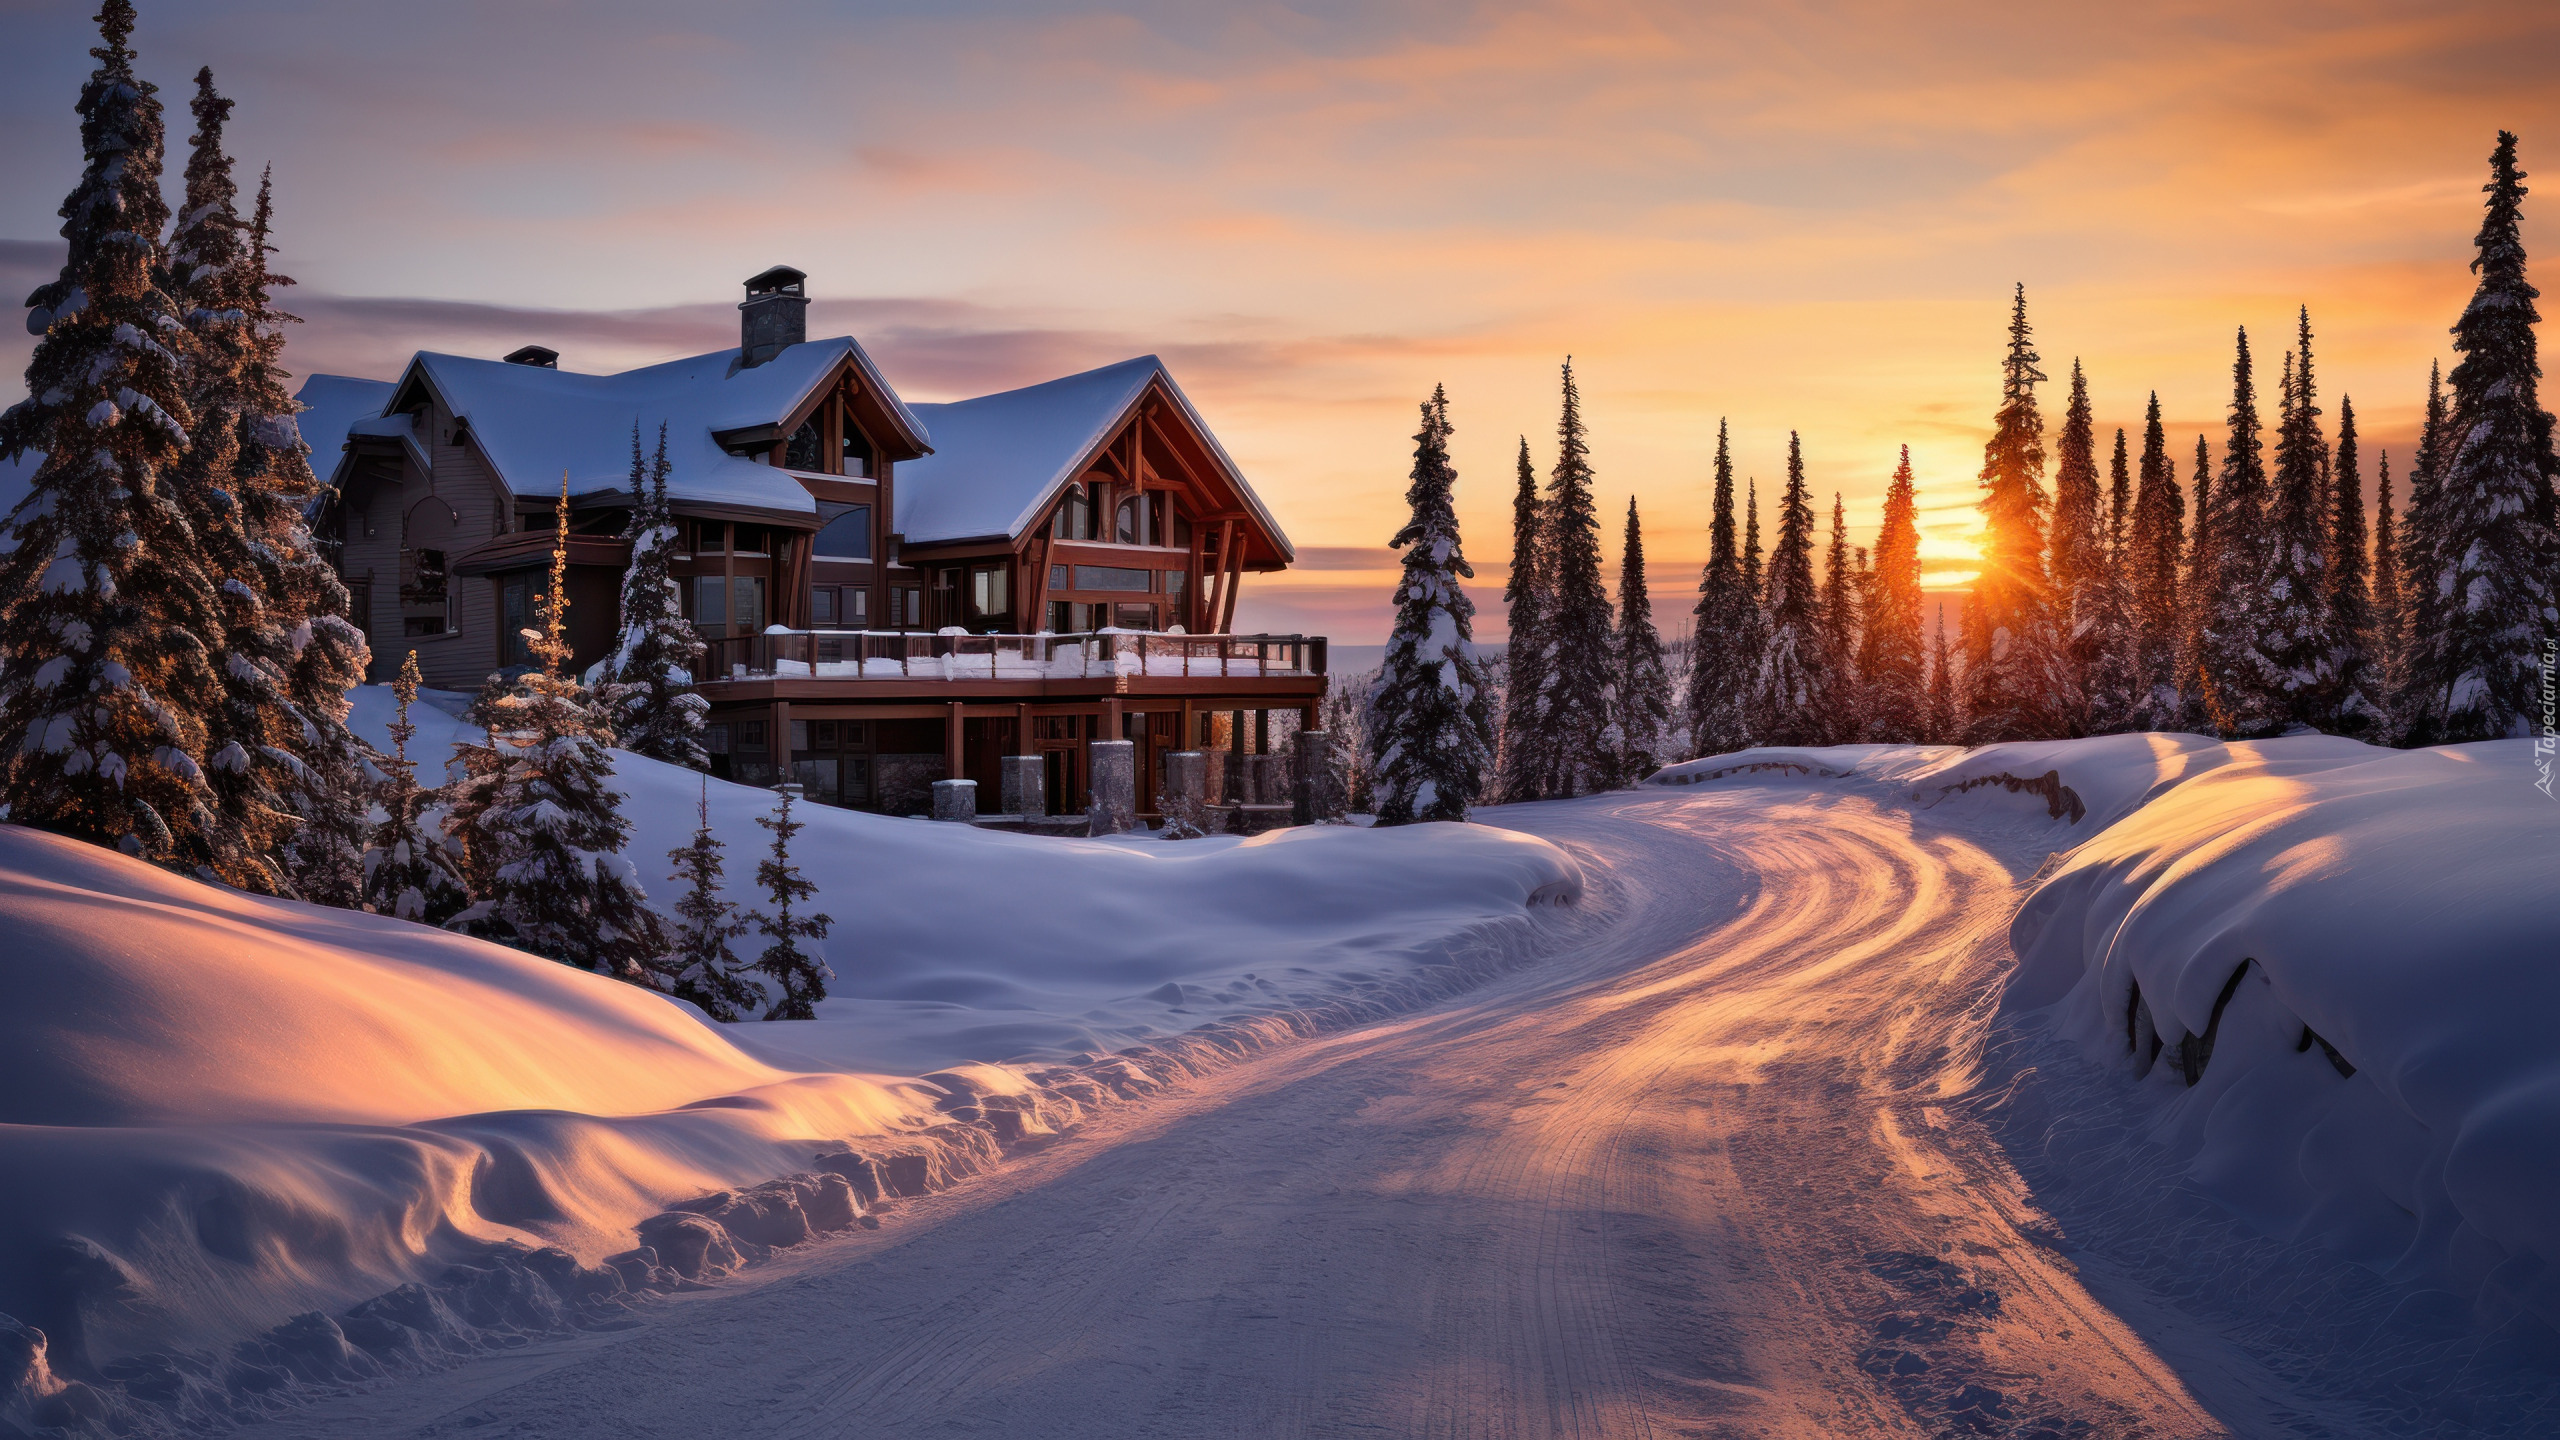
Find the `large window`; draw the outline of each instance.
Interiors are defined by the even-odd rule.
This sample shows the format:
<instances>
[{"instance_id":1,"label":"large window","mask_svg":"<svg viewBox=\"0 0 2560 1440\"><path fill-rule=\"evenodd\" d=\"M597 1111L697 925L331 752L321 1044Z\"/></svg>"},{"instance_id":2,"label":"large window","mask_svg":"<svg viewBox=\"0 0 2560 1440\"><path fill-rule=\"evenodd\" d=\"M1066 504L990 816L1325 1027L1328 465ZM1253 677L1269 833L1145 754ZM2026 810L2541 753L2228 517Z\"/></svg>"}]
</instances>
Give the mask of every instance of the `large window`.
<instances>
[{"instance_id":1,"label":"large window","mask_svg":"<svg viewBox=\"0 0 2560 1440\"><path fill-rule=\"evenodd\" d=\"M1079 591L1119 591L1150 592L1153 571L1134 568L1078 565L1073 567L1074 579L1073 589Z\"/></svg>"},{"instance_id":2,"label":"large window","mask_svg":"<svg viewBox=\"0 0 2560 1440\"><path fill-rule=\"evenodd\" d=\"M1001 616L1009 610L1008 569L1003 566L974 568L971 577L971 603L973 614L981 619Z\"/></svg>"},{"instance_id":3,"label":"large window","mask_svg":"<svg viewBox=\"0 0 2560 1440\"><path fill-rule=\"evenodd\" d=\"M815 472L823 471L823 436L818 415L811 418L789 437L785 447L784 463L786 468Z\"/></svg>"},{"instance_id":4,"label":"large window","mask_svg":"<svg viewBox=\"0 0 2560 1440\"><path fill-rule=\"evenodd\" d=\"M817 502L821 525L815 539L813 554L821 559L869 560L873 557L871 514L871 506L841 504L822 500Z\"/></svg>"},{"instance_id":5,"label":"large window","mask_svg":"<svg viewBox=\"0 0 2560 1440\"><path fill-rule=\"evenodd\" d=\"M1070 484L1056 514L1054 525L1054 538L1061 540L1088 540L1094 537L1092 502L1087 487L1081 484Z\"/></svg>"},{"instance_id":6,"label":"large window","mask_svg":"<svg viewBox=\"0 0 2560 1440\"><path fill-rule=\"evenodd\" d=\"M853 422L850 412L843 416L841 443L841 474L855 478L875 478L875 458L870 444Z\"/></svg>"},{"instance_id":7,"label":"large window","mask_svg":"<svg viewBox=\"0 0 2560 1440\"><path fill-rule=\"evenodd\" d=\"M764 581L763 577L694 576L693 624L705 634L753 635L761 631L765 624Z\"/></svg>"}]
</instances>

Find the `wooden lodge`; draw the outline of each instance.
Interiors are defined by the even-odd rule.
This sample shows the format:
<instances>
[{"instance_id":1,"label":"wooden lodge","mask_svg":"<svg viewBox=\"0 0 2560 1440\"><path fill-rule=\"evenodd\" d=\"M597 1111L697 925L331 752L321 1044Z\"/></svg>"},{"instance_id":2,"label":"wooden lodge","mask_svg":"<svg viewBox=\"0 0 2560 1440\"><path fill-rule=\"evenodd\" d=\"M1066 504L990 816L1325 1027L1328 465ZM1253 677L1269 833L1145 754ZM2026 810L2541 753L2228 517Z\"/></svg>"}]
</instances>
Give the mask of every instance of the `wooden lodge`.
<instances>
[{"instance_id":1,"label":"wooden lodge","mask_svg":"<svg viewBox=\"0 0 2560 1440\"><path fill-rule=\"evenodd\" d=\"M708 648L702 676L715 774L758 785L793 777L813 799L893 813L925 812L935 779L976 778L982 810L995 808L1001 756L1040 755L1049 812L1072 815L1086 805L1091 741L1134 740L1139 811L1151 811L1165 753L1225 743L1239 752L1269 744L1271 710L1295 711L1311 726L1327 663L1322 638L1230 633L1243 575L1281 570L1294 558L1289 541L1161 362L1153 356L946 405L905 403L853 337L807 340L805 276L780 266L747 281L740 347L606 376L562 371L553 352L530 345L496 361L419 351L393 382L314 375L300 393L315 466L336 489L316 528L333 549L383 678L413 649L430 686L463 691L529 659L521 632L536 621L564 478L572 513L568 629L581 668L612 649L627 542L633 426L651 451L665 426L683 607Z\"/></svg>"}]
</instances>

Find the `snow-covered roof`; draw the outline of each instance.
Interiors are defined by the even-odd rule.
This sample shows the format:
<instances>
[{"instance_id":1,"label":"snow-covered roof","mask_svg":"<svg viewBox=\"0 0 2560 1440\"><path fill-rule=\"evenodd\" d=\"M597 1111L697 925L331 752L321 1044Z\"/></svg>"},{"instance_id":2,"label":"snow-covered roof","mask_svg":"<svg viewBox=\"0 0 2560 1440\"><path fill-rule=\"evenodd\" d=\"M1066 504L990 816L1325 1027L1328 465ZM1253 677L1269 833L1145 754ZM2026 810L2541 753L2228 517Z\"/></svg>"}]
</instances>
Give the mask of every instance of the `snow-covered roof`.
<instances>
[{"instance_id":1,"label":"snow-covered roof","mask_svg":"<svg viewBox=\"0 0 2560 1440\"><path fill-rule=\"evenodd\" d=\"M303 409L297 420L305 442L310 448L312 469L324 480L331 480L342 458L344 443L358 422L379 418L395 387L391 382L331 374L314 374L306 378L294 397Z\"/></svg>"},{"instance_id":2,"label":"snow-covered roof","mask_svg":"<svg viewBox=\"0 0 2560 1440\"><path fill-rule=\"evenodd\" d=\"M898 466L895 525L911 545L1021 534L1043 514L1061 487L1079 474L1096 449L1123 424L1150 384L1159 381L1284 556L1294 557L1289 542L1157 356L1145 355L1068 377L963 401L915 406L936 435L933 454Z\"/></svg>"}]
</instances>

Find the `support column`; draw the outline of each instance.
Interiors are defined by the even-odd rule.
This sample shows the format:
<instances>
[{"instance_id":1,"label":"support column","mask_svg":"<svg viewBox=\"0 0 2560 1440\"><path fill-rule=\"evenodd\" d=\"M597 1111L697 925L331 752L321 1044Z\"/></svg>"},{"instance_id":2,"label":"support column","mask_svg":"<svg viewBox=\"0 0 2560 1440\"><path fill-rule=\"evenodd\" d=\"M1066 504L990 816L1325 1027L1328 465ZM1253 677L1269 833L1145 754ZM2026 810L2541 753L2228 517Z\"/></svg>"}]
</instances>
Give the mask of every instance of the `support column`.
<instances>
[{"instance_id":1,"label":"support column","mask_svg":"<svg viewBox=\"0 0 2560 1440\"><path fill-rule=\"evenodd\" d=\"M788 783L796 778L793 770L790 728L790 706L787 700L774 700L770 707L768 754L774 765L774 783Z\"/></svg>"},{"instance_id":2,"label":"support column","mask_svg":"<svg viewBox=\"0 0 2560 1440\"><path fill-rule=\"evenodd\" d=\"M1307 728L1299 730L1296 742L1296 771L1293 788L1293 822L1300 825L1342 823L1347 815L1347 800L1333 756L1332 736L1323 729Z\"/></svg>"},{"instance_id":3,"label":"support column","mask_svg":"<svg viewBox=\"0 0 2560 1440\"><path fill-rule=\"evenodd\" d=\"M946 779L934 782L932 819L942 822L973 823L977 813L975 780L967 779Z\"/></svg>"},{"instance_id":4,"label":"support column","mask_svg":"<svg viewBox=\"0 0 2560 1440\"><path fill-rule=\"evenodd\" d=\"M962 703L954 701L948 704L947 710L945 743L946 779L963 779L963 759L964 721Z\"/></svg>"},{"instance_id":5,"label":"support column","mask_svg":"<svg viewBox=\"0 0 2560 1440\"><path fill-rule=\"evenodd\" d=\"M1029 820L1045 815L1045 766L1041 755L1024 753L1003 757L1000 763L1000 812Z\"/></svg>"},{"instance_id":6,"label":"support column","mask_svg":"<svg viewBox=\"0 0 2560 1440\"><path fill-rule=\"evenodd\" d=\"M1035 753L1031 735L1031 706L1027 703L1019 703L1016 708L1016 725L1015 742L1012 753L1017 756Z\"/></svg>"},{"instance_id":7,"label":"support column","mask_svg":"<svg viewBox=\"0 0 2560 1440\"><path fill-rule=\"evenodd\" d=\"M1224 798L1229 803L1248 803L1252 799L1246 786L1246 754L1249 735L1246 711L1239 709L1232 713L1231 732L1231 745L1224 768Z\"/></svg>"},{"instance_id":8,"label":"support column","mask_svg":"<svg viewBox=\"0 0 2560 1440\"><path fill-rule=\"evenodd\" d=\"M1089 752L1091 803L1087 810L1091 834L1099 836L1125 833L1135 825L1135 777L1133 743L1125 739L1091 741Z\"/></svg>"}]
</instances>

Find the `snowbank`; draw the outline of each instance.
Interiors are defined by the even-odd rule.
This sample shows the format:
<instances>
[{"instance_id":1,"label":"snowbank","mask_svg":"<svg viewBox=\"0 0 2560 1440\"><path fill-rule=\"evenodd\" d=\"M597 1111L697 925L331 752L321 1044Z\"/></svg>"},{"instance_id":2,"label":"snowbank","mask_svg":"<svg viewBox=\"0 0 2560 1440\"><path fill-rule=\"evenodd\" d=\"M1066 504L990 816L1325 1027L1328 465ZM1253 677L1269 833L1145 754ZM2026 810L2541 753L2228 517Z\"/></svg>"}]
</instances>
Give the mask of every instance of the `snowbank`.
<instances>
[{"instance_id":1,"label":"snowbank","mask_svg":"<svg viewBox=\"0 0 2560 1440\"><path fill-rule=\"evenodd\" d=\"M2158 1094L2157 1135L2209 1191L2269 1232L2319 1239L2386 1273L2560 1316L2560 986L2560 892L2552 884L2560 811L2536 789L2529 741L2400 752L2305 736L2177 760L2191 775L2083 844L2027 899L2013 925L2012 1009L2044 1011L2057 1028Z\"/></svg>"},{"instance_id":2,"label":"snowbank","mask_svg":"<svg viewBox=\"0 0 2560 1440\"><path fill-rule=\"evenodd\" d=\"M340 1383L412 1356L580 1321L627 1288L668 1288L857 1219L880 1196L921 1193L989 1161L1007 1144L1257 1045L1430 998L1535 953L1534 905L1579 893L1573 863L1547 843L1476 827L1329 828L1213 842L1043 840L809 807L797 852L838 923L825 949L841 978L817 1022L714 1026L689 1007L517 952L390 919L246 897L53 836L0 825L0 994L0 1292L0 1312L48 1333L45 1362L0 1373L0 1432L100 1402L54 1373L111 1378L192 1424L293 1380ZM617 754L644 875L692 831L699 776ZM770 794L713 782L710 803L730 850L732 896L747 902ZM433 764L461 727L423 704L415 756ZM388 697L359 693L356 723L378 733ZM32 1343L0 1318L0 1352Z\"/></svg>"}]
</instances>

